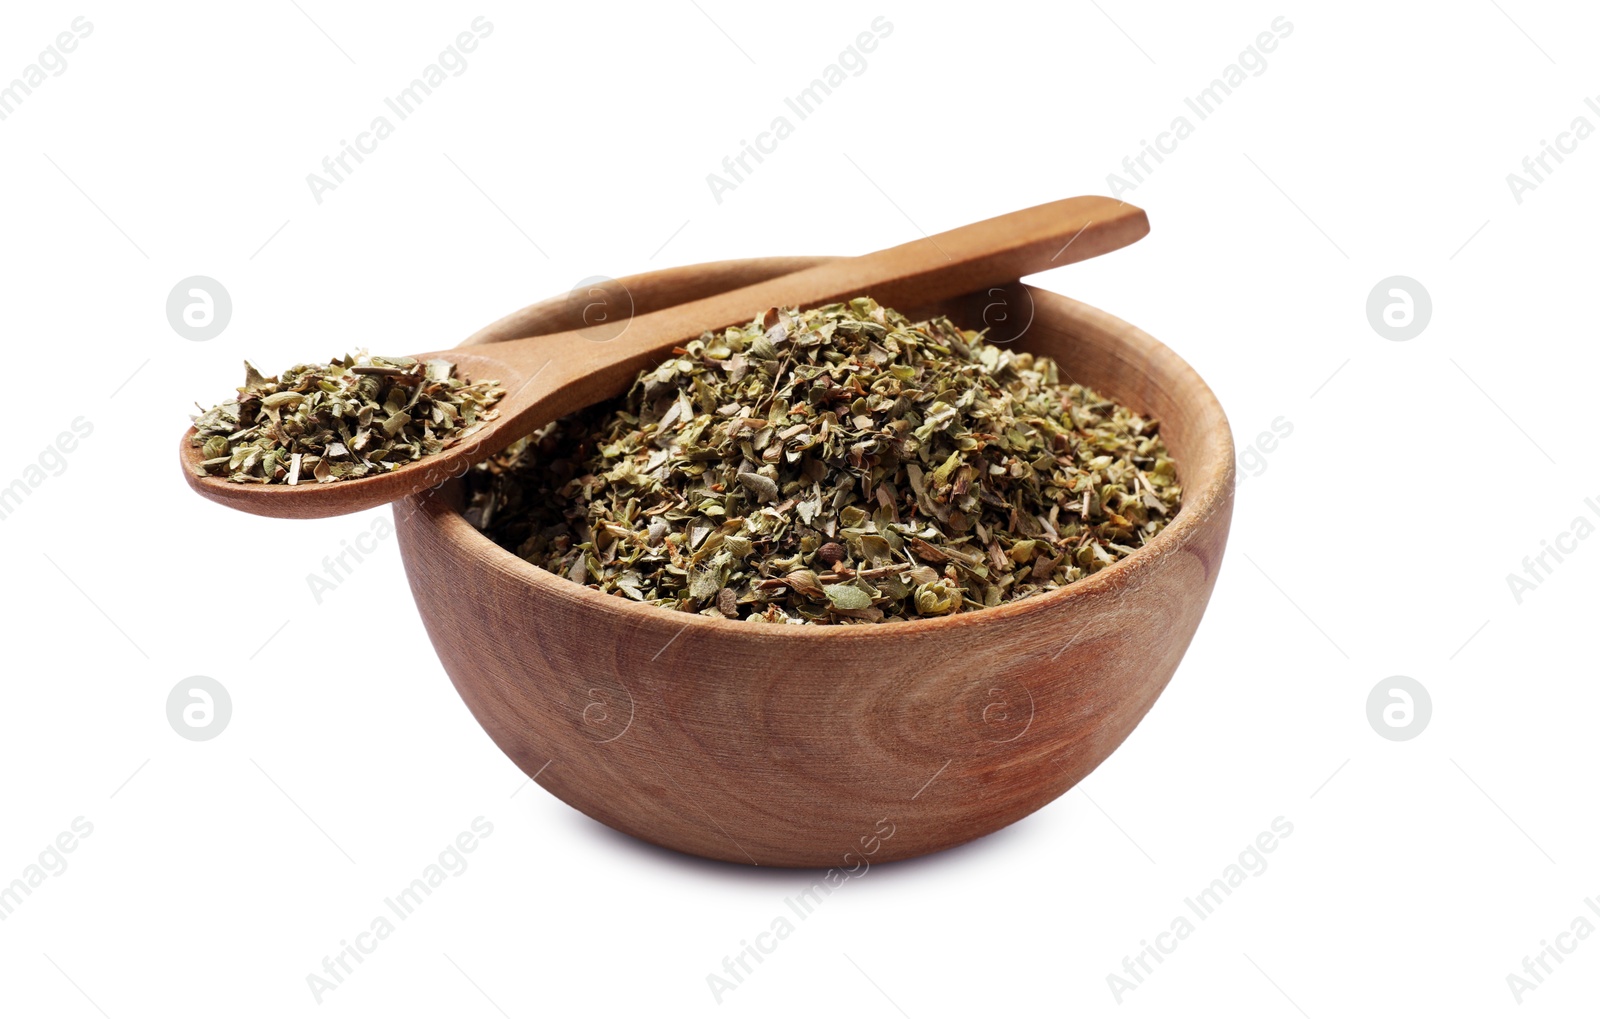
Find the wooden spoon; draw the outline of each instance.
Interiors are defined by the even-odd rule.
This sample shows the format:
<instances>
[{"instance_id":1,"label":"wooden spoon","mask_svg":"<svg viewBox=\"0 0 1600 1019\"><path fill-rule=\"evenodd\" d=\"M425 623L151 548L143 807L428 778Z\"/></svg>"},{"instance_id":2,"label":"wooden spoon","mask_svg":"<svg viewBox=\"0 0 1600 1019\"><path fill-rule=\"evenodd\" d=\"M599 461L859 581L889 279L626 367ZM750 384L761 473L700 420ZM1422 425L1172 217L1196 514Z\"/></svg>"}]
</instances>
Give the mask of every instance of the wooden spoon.
<instances>
[{"instance_id":1,"label":"wooden spoon","mask_svg":"<svg viewBox=\"0 0 1600 1019\"><path fill-rule=\"evenodd\" d=\"M579 332L556 333L493 344L412 355L418 359L447 358L467 380L497 379L507 393L496 406L500 416L460 444L394 470L358 479L297 485L231 482L224 477L198 477L192 469L203 459L189 428L180 442L180 458L187 483L204 497L258 515L288 518L326 517L361 511L440 485L544 423L618 394L640 370L654 365L676 345L708 331L746 324L767 308L811 307L867 294L886 307L909 309L1011 282L1017 278L1121 248L1146 235L1149 226L1143 210L1109 198L1088 196L1057 201L976 223L871 254L836 261L634 318L612 339L598 343Z\"/></svg>"}]
</instances>

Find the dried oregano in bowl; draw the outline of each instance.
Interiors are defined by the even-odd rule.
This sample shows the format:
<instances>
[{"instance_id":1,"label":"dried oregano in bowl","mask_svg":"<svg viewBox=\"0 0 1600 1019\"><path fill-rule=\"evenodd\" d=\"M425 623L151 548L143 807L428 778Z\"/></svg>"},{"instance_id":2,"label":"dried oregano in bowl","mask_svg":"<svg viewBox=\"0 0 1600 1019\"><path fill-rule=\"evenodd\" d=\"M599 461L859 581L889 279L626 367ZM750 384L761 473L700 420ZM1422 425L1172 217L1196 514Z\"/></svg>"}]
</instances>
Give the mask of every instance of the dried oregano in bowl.
<instances>
[{"instance_id":1,"label":"dried oregano in bowl","mask_svg":"<svg viewBox=\"0 0 1600 1019\"><path fill-rule=\"evenodd\" d=\"M1062 587L1137 551L1176 515L1182 493L1157 425L1075 383L1064 383L1053 360L996 346L942 318L916 324L866 297L801 313L774 309L745 327L705 334L638 378L625 396L551 423L468 474L468 519L500 546L554 573L602 591L678 610L782 623L886 622L975 610Z\"/></svg>"}]
</instances>

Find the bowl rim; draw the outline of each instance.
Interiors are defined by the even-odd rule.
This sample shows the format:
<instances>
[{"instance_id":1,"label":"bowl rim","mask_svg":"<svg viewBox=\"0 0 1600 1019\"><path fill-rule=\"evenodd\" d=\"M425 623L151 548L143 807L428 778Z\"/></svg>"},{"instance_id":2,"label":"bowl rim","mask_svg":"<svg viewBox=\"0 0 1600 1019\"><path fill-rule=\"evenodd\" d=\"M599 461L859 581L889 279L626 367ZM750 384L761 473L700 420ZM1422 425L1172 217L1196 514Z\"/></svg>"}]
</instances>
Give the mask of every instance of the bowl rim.
<instances>
[{"instance_id":1,"label":"bowl rim","mask_svg":"<svg viewBox=\"0 0 1600 1019\"><path fill-rule=\"evenodd\" d=\"M1190 491L1188 482L1178 515L1140 550L1089 576L1044 593L982 609L943 616L862 625L769 623L674 610L595 590L548 571L499 546L467 521L457 506L463 493L460 477L394 504L397 517L405 504L412 514L432 523L444 541L479 561L483 566L525 584L545 596L573 601L602 615L620 616L655 629L683 618L673 642L695 630L725 637L741 634L762 640L789 639L808 641L889 639L941 631L953 632L994 623L1015 622L1069 611L1074 605L1097 596L1141 587L1145 576L1195 538L1212 515L1226 502L1235 487L1236 459L1231 427L1216 395L1189 363L1159 340L1122 319L1086 303L1023 283L1031 294L1044 293L1061 302L1072 317L1095 328L1121 333L1145 348L1152 357L1168 360L1193 384L1185 390L1197 406L1214 414L1218 424L1201 442L1202 462L1210 458L1216 466ZM752 266L777 259L751 258L668 268L619 279L622 284L715 266L722 268ZM461 347L495 342L497 329L566 295L558 295L516 311L474 333Z\"/></svg>"}]
</instances>

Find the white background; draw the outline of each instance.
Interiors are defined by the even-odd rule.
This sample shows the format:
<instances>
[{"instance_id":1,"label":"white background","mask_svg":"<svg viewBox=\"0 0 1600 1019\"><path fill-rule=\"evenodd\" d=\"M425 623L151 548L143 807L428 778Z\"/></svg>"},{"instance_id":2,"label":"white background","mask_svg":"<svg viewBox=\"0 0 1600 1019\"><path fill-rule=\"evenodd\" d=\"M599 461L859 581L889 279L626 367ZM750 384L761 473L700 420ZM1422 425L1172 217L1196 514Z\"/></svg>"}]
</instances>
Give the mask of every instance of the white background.
<instances>
[{"instance_id":1,"label":"white background","mask_svg":"<svg viewBox=\"0 0 1600 1019\"><path fill-rule=\"evenodd\" d=\"M18 73L80 14L94 31L0 126L0 319L6 355L0 487L17 478L80 415L94 431L0 526L5 664L0 716L0 884L11 882L80 815L94 831L0 926L0 1014L57 1016L745 1014L1010 1015L1574 1015L1600 991L1600 936L1587 939L1519 1006L1505 978L1600 899L1595 805L1595 597L1600 541L1586 541L1518 604L1505 579L1600 500L1594 454L1597 139L1587 139L1519 203L1505 180L1600 95L1593 7L1547 2L1159 5L1110 0L1030 6L648 4L455 7L278 0L250 5L8 5L0 37L0 81ZM367 344L383 353L436 348L583 278L738 256L861 253L1046 200L1093 192L1281 15L1294 31L1127 199L1148 209L1153 233L1134 247L1033 280L1141 324L1197 366L1227 408L1241 449L1281 416L1293 430L1241 486L1230 550L1206 619L1169 689L1124 747L1077 789L1008 831L929 859L879 867L843 886L718 1006L705 978L772 921L809 877L685 859L617 836L540 791L498 752L457 698L420 629L392 536L318 606L305 579L387 511L306 523L249 518L191 496L172 449L191 405L228 394L247 355L268 371ZM305 180L481 14L494 26L467 63L319 205ZM305 980L480 815L494 835L319 1006ZM742 185L715 202L705 180L881 14L893 33ZM1106 980L1279 816L1294 827L1268 861L1119 1005ZM206 743L178 738L164 713L169 690L191 675L214 676L232 695L231 725ZM1432 294L1433 320L1416 340L1389 342L1367 323L1367 293L1390 275L1412 276ZM1412 676L1432 694L1432 723L1412 741L1381 739L1367 719L1368 691L1391 675ZM200 273L232 293L232 323L207 343L180 338L164 316L168 290Z\"/></svg>"}]
</instances>

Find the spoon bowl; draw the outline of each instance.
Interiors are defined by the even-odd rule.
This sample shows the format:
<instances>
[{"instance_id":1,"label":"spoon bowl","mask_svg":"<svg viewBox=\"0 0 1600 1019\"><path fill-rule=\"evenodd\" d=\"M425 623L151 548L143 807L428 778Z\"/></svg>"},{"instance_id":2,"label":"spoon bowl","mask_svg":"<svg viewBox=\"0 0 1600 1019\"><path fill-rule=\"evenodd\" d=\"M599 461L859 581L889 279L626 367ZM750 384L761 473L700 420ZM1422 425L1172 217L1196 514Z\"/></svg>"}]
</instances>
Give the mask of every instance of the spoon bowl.
<instances>
[{"instance_id":1,"label":"spoon bowl","mask_svg":"<svg viewBox=\"0 0 1600 1019\"><path fill-rule=\"evenodd\" d=\"M360 480L321 484L308 479L297 485L230 482L226 477L197 474L195 470L204 458L201 449L193 443L194 427L185 432L180 443L180 460L191 488L208 499L248 513L283 518L309 518L339 515L394 501L416 491L430 489L464 473L474 463L486 457L511 440L499 441L487 428L464 439L450 450ZM509 394L527 386L531 376L519 362L455 349L412 355L420 361L442 358L454 363L459 376L472 380L493 379ZM358 499L352 500L347 491L351 485L361 485ZM264 499L262 489L271 490Z\"/></svg>"}]
</instances>

